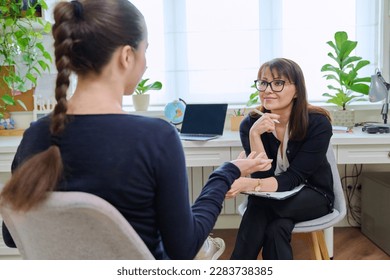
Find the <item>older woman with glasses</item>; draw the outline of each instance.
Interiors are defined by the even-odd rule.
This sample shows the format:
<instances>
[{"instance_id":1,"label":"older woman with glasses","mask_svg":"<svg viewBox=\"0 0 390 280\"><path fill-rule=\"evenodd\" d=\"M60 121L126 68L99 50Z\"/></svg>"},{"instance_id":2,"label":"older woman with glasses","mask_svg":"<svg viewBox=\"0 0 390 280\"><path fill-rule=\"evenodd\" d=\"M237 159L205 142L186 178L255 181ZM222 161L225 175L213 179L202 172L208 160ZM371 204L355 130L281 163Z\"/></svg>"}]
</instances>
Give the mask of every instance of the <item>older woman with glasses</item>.
<instances>
[{"instance_id":1,"label":"older woman with glasses","mask_svg":"<svg viewBox=\"0 0 390 280\"><path fill-rule=\"evenodd\" d=\"M257 259L258 255L262 249L262 259L293 259L291 244L291 236L295 223L320 217L330 212L332 208L334 199L331 169L326 157L326 153L332 134L332 128L328 111L308 104L304 76L301 69L297 63L285 58L277 58L263 64L260 68L255 85L259 93L261 104L256 113L251 113L242 122L240 128L240 134L242 145L246 153L256 152L260 153L265 152L269 159L273 159L272 166L269 170L254 173L250 177L242 177L236 180L227 195L228 198L234 197L241 192L282 192L291 190L301 184L305 185L301 190L291 197L281 200L271 199L253 195L248 195L247 206L240 225L234 250L230 259Z\"/></svg>"}]
</instances>

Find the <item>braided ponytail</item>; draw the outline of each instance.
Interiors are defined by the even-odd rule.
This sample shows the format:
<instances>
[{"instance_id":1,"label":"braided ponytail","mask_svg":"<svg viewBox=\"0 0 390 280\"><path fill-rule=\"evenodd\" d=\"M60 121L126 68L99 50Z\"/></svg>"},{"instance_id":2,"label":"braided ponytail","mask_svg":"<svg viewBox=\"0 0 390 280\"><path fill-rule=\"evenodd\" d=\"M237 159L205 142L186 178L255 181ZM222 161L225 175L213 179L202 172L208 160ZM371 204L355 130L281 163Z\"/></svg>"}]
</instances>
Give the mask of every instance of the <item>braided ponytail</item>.
<instances>
[{"instance_id":1,"label":"braided ponytail","mask_svg":"<svg viewBox=\"0 0 390 280\"><path fill-rule=\"evenodd\" d=\"M44 200L49 192L54 190L61 178L63 171L63 165L60 151L61 139L67 124L67 93L70 82L70 76L73 72L79 76L91 73L100 74L103 68L110 60L115 50L119 47L128 45L137 50L140 42L146 37L146 26L142 14L127 0L78 0L69 2L63 1L56 4L54 11L55 24L53 25L52 32L54 38L55 58L56 67L58 72L56 81L55 96L57 103L51 116L50 132L51 136L51 146L46 150L31 157L21 164L13 173L12 177L5 186L0 196L0 203L9 203L15 210L26 211L37 205Z\"/></svg>"},{"instance_id":2,"label":"braided ponytail","mask_svg":"<svg viewBox=\"0 0 390 280\"><path fill-rule=\"evenodd\" d=\"M61 136L65 128L66 120L67 103L66 94L70 83L71 65L69 57L72 48L73 42L71 38L71 26L66 22L72 20L73 12L72 4L63 2L55 8L56 23L53 27L53 33L55 40L55 49L56 65L58 72L55 91L55 96L57 103L51 117L51 125L50 129L51 135L51 146L46 150L35 155L26 161L15 170L11 178L5 186L1 194L1 203L7 202L16 210L23 211L27 211L42 202L46 197L49 192L54 190L61 177L63 167L60 150Z\"/></svg>"}]
</instances>

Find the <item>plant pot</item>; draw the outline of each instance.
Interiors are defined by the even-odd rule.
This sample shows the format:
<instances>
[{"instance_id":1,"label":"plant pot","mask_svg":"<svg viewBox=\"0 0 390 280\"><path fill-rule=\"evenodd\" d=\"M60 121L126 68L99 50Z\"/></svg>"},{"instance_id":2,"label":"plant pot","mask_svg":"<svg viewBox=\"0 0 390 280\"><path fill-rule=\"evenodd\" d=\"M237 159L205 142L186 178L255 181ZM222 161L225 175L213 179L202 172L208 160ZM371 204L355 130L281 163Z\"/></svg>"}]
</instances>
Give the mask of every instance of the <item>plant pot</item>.
<instances>
[{"instance_id":1,"label":"plant pot","mask_svg":"<svg viewBox=\"0 0 390 280\"><path fill-rule=\"evenodd\" d=\"M11 118L14 120L15 124L15 129L27 129L30 125L33 120L33 112L31 111L14 111L16 112L11 112Z\"/></svg>"},{"instance_id":2,"label":"plant pot","mask_svg":"<svg viewBox=\"0 0 390 280\"><path fill-rule=\"evenodd\" d=\"M149 105L150 99L150 95L148 94L142 94L138 95L132 95L133 105L135 109L135 111L147 111Z\"/></svg>"},{"instance_id":3,"label":"plant pot","mask_svg":"<svg viewBox=\"0 0 390 280\"><path fill-rule=\"evenodd\" d=\"M340 126L353 127L355 123L354 118L355 114L354 110L335 110L330 112L332 116L332 125L336 126Z\"/></svg>"},{"instance_id":4,"label":"plant pot","mask_svg":"<svg viewBox=\"0 0 390 280\"><path fill-rule=\"evenodd\" d=\"M11 130L15 129L15 122L11 115L8 111L4 111L6 112L3 112L3 116L4 117L0 118L0 130Z\"/></svg>"},{"instance_id":5,"label":"plant pot","mask_svg":"<svg viewBox=\"0 0 390 280\"><path fill-rule=\"evenodd\" d=\"M240 124L244 118L244 116L232 116L230 120L231 122L231 131L239 131Z\"/></svg>"}]
</instances>

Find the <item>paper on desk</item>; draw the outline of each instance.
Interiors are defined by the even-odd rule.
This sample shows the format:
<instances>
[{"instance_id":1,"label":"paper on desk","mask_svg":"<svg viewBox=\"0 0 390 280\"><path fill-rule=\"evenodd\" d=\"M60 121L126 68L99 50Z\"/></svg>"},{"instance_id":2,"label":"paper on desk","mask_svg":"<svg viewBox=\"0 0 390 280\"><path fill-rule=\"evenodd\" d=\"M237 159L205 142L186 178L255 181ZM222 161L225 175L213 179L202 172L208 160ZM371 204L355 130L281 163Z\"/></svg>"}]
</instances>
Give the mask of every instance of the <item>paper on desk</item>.
<instances>
[{"instance_id":1,"label":"paper on desk","mask_svg":"<svg viewBox=\"0 0 390 280\"><path fill-rule=\"evenodd\" d=\"M332 125L332 128L333 132L350 132L351 130L351 128L346 126L336 126Z\"/></svg>"}]
</instances>

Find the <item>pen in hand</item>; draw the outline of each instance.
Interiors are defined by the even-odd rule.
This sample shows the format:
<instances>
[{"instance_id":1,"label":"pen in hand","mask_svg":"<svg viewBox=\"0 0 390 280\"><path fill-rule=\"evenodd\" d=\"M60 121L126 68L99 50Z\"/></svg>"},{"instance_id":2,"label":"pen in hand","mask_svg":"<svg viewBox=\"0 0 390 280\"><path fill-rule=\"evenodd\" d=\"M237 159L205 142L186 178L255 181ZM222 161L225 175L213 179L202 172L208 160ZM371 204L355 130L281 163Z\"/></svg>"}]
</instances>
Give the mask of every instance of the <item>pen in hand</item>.
<instances>
[{"instance_id":1,"label":"pen in hand","mask_svg":"<svg viewBox=\"0 0 390 280\"><path fill-rule=\"evenodd\" d=\"M259 110L255 108L255 109L252 110L261 116L262 116L265 114ZM280 124L280 122L276 119L272 119L273 122Z\"/></svg>"}]
</instances>

